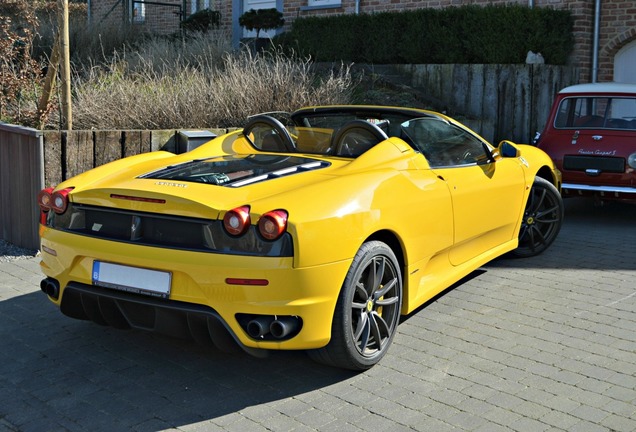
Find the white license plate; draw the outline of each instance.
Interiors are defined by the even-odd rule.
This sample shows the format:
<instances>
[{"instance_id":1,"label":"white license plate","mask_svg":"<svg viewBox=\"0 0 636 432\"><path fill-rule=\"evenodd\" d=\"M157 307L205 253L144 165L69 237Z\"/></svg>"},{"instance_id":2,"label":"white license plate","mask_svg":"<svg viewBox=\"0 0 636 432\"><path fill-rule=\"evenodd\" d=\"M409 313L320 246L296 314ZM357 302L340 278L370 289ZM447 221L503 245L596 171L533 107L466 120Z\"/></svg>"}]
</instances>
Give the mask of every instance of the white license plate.
<instances>
[{"instance_id":1,"label":"white license plate","mask_svg":"<svg viewBox=\"0 0 636 432\"><path fill-rule=\"evenodd\" d=\"M150 295L157 297L168 298L170 293L171 281L171 273L167 272L127 266L99 261L93 261L92 281L94 285L135 293Z\"/></svg>"}]
</instances>

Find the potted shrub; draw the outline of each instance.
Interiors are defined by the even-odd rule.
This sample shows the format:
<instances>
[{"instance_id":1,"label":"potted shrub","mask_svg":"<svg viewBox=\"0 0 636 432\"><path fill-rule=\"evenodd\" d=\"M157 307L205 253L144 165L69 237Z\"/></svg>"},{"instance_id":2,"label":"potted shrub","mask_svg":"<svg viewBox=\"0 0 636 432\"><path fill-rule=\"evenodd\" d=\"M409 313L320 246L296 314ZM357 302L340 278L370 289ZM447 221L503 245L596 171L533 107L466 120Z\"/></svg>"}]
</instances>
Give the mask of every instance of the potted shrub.
<instances>
[{"instance_id":1,"label":"potted shrub","mask_svg":"<svg viewBox=\"0 0 636 432\"><path fill-rule=\"evenodd\" d=\"M239 18L239 25L250 31L256 31L256 36L254 39L254 44L257 50L258 49L262 48L263 43L259 43L259 38L261 30L273 30L282 27L285 22L282 12L281 12L274 8L268 9L259 9L257 10L251 9L243 13Z\"/></svg>"}]
</instances>

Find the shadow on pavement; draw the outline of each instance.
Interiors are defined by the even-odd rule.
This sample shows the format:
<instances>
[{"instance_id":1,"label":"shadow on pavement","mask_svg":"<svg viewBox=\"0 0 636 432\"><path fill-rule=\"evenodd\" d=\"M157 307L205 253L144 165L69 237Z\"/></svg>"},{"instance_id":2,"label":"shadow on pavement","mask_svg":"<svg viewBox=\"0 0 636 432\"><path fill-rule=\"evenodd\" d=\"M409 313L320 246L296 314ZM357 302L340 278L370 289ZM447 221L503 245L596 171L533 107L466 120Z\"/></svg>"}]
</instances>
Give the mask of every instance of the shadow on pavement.
<instances>
[{"instance_id":1,"label":"shadow on pavement","mask_svg":"<svg viewBox=\"0 0 636 432\"><path fill-rule=\"evenodd\" d=\"M187 341L171 339L145 332L121 331L67 318L38 291L0 302L0 431L130 431L156 431L188 425L194 431L198 422L207 422L198 430L206 430L211 426L240 430L241 412L250 406L249 414L254 422L266 424L273 411L281 416L298 417L303 412L293 412L295 404L288 399L319 398L329 394L330 386L356 377L355 373L325 367L313 362L302 352L272 352L267 358L259 359L243 354L232 355L211 350ZM561 275L556 269L590 270L600 278L595 270L613 270L626 280L631 280L636 266L636 205L614 203L598 208L590 200L570 199L566 201L566 217L560 236L546 253L530 259L501 258L473 273L440 296L445 295L457 286L474 284L487 277L489 268L544 269L546 277ZM516 276L527 278L525 270Z\"/></svg>"},{"instance_id":2,"label":"shadow on pavement","mask_svg":"<svg viewBox=\"0 0 636 432\"><path fill-rule=\"evenodd\" d=\"M351 372L325 367L313 362L302 352L273 352L265 359L254 358L242 353L231 355L199 346L193 342L169 338L145 332L121 331L65 317L38 291L0 302L0 338L2 345L0 352L0 429L27 431L56 430L155 431L214 419L238 412L246 407L271 403L305 393L356 376Z\"/></svg>"}]
</instances>

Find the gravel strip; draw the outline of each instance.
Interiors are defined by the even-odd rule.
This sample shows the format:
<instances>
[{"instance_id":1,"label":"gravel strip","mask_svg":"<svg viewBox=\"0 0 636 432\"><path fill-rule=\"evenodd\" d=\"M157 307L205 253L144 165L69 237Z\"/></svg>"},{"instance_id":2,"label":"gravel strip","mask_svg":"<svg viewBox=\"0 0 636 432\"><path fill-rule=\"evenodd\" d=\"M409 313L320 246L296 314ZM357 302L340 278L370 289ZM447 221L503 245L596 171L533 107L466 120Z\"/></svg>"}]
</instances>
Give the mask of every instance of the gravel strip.
<instances>
[{"instance_id":1,"label":"gravel strip","mask_svg":"<svg viewBox=\"0 0 636 432\"><path fill-rule=\"evenodd\" d=\"M7 262L24 259L29 259L34 257L38 255L38 251L21 248L9 243L4 240L0 240L0 262Z\"/></svg>"}]
</instances>

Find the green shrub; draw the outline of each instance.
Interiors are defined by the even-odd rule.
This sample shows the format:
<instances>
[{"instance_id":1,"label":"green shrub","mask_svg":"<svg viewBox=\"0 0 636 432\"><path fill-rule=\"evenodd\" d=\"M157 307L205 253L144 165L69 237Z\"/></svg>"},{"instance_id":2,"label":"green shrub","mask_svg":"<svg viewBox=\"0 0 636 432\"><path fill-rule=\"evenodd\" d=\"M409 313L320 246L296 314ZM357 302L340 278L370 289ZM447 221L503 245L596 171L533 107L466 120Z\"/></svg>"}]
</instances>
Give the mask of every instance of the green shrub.
<instances>
[{"instance_id":1,"label":"green shrub","mask_svg":"<svg viewBox=\"0 0 636 432\"><path fill-rule=\"evenodd\" d=\"M183 21L181 23L181 27L187 31L195 31L206 32L213 28L218 28L221 16L220 12L209 9L203 9L189 16Z\"/></svg>"},{"instance_id":2,"label":"green shrub","mask_svg":"<svg viewBox=\"0 0 636 432\"><path fill-rule=\"evenodd\" d=\"M548 64L566 64L573 47L573 18L570 11L547 8L530 8L519 5L489 5L484 7L471 5L441 9L423 9L412 11L321 17L299 18L294 21L289 32L276 38L275 43L312 57L317 61L345 61L375 63L414 63L429 64L452 63L523 63L529 50L542 53Z\"/></svg>"},{"instance_id":3,"label":"green shrub","mask_svg":"<svg viewBox=\"0 0 636 432\"><path fill-rule=\"evenodd\" d=\"M283 26L285 22L282 13L275 8L269 8L267 9L259 9L257 10L251 9L243 13L239 18L239 25L245 28L249 31L256 30L256 38L258 38L261 30L271 30L279 28Z\"/></svg>"}]
</instances>

